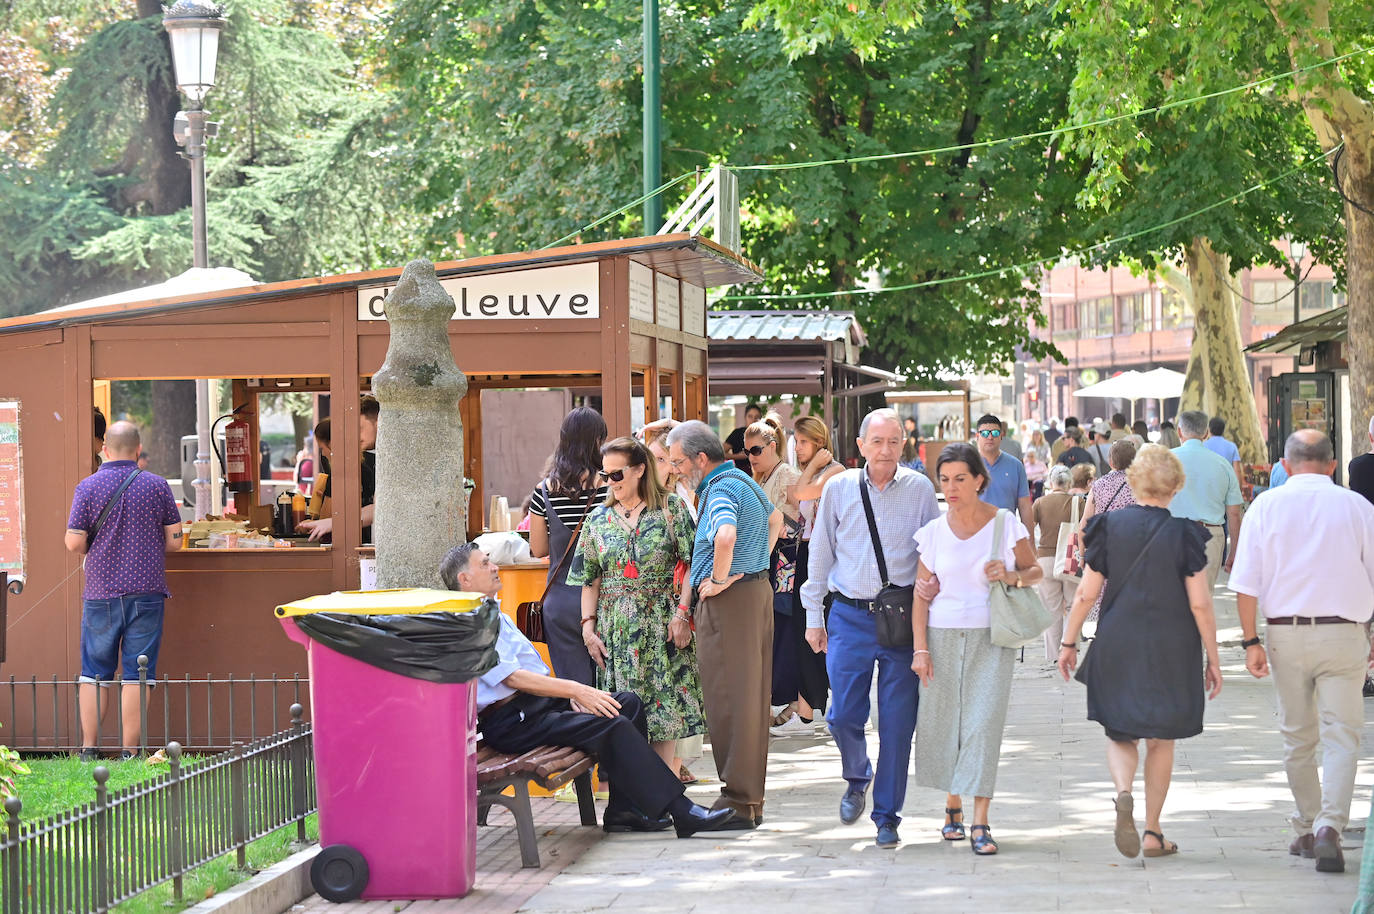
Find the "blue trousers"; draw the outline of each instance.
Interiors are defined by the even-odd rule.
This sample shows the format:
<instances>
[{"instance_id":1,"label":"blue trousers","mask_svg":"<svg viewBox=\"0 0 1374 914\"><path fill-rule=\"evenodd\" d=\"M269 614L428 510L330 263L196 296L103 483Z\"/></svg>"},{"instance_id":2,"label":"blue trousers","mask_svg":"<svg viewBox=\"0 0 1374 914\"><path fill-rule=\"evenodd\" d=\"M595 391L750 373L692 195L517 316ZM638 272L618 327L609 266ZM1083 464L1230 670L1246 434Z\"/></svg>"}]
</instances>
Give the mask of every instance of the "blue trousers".
<instances>
[{"instance_id":1,"label":"blue trousers","mask_svg":"<svg viewBox=\"0 0 1374 914\"><path fill-rule=\"evenodd\" d=\"M911 671L912 650L879 647L874 618L869 614L836 596L828 620L827 670L833 699L826 718L842 757L842 775L850 786L865 789L873 781L871 818L878 825L899 823L906 792L919 697L919 678ZM878 665L879 751L876 773L870 760L864 729L869 717L872 677L875 660Z\"/></svg>"}]
</instances>

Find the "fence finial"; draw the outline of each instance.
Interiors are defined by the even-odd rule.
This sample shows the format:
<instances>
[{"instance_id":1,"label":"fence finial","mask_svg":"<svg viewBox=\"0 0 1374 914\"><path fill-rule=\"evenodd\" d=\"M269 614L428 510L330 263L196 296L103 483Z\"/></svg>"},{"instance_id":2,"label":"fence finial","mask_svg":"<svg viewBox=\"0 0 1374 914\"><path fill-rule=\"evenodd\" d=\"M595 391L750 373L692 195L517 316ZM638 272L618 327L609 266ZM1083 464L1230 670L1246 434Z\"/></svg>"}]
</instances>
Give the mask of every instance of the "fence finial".
<instances>
[{"instance_id":1,"label":"fence finial","mask_svg":"<svg viewBox=\"0 0 1374 914\"><path fill-rule=\"evenodd\" d=\"M304 710L303 706L299 703L293 703L289 710L292 720L293 726L299 726L302 722Z\"/></svg>"},{"instance_id":2,"label":"fence finial","mask_svg":"<svg viewBox=\"0 0 1374 914\"><path fill-rule=\"evenodd\" d=\"M4 808L8 814L9 822L10 826L16 826L23 806L21 798L17 796L12 796L5 799L4 804Z\"/></svg>"},{"instance_id":3,"label":"fence finial","mask_svg":"<svg viewBox=\"0 0 1374 914\"><path fill-rule=\"evenodd\" d=\"M182 747L180 743L176 741L172 741L167 744L166 751L168 757L176 762L180 761L182 754Z\"/></svg>"}]
</instances>

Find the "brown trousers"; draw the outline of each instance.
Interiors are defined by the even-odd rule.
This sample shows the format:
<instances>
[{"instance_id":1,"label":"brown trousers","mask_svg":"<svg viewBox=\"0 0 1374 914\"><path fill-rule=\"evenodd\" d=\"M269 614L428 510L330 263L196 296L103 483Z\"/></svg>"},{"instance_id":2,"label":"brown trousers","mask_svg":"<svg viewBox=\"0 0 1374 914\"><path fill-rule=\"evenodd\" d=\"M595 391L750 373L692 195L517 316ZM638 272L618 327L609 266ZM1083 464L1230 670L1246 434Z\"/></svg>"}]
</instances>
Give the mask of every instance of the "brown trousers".
<instances>
[{"instance_id":1,"label":"brown trousers","mask_svg":"<svg viewBox=\"0 0 1374 914\"><path fill-rule=\"evenodd\" d=\"M762 814L769 743L769 703L772 673L773 595L769 581L765 578L737 581L716 597L701 599L695 614L698 661L711 748L722 787L714 809L729 807L742 817L760 818Z\"/></svg>"}]
</instances>

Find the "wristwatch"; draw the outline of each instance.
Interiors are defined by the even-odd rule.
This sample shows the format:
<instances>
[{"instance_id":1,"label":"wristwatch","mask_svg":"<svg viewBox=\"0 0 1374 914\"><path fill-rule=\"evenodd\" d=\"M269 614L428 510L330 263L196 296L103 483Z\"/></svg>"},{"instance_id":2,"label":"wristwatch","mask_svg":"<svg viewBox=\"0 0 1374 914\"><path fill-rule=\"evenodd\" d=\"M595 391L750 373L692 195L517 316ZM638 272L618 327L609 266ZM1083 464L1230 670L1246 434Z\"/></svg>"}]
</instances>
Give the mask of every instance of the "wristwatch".
<instances>
[{"instance_id":1,"label":"wristwatch","mask_svg":"<svg viewBox=\"0 0 1374 914\"><path fill-rule=\"evenodd\" d=\"M1253 646L1257 646L1261 644L1261 639L1257 636L1252 638L1241 641L1241 646L1243 649L1247 649Z\"/></svg>"}]
</instances>

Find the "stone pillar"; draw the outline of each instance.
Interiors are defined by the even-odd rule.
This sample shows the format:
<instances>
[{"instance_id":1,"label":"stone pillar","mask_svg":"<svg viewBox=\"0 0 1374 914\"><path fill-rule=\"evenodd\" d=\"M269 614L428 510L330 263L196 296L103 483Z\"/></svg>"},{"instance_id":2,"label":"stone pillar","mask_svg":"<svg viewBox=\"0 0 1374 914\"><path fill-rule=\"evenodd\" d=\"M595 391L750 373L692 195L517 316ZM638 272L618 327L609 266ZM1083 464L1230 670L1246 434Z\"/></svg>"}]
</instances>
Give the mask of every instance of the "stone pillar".
<instances>
[{"instance_id":1,"label":"stone pillar","mask_svg":"<svg viewBox=\"0 0 1374 914\"><path fill-rule=\"evenodd\" d=\"M380 405L376 447L377 475L373 537L376 547L378 588L419 587L443 588L437 567L446 551L466 539L466 503L464 490L463 431L458 404L467 391L467 379L455 364L447 330L455 308L454 301L438 282L432 262L421 259L409 263L383 305L391 333L385 362L373 378L373 391Z\"/></svg>"}]
</instances>

